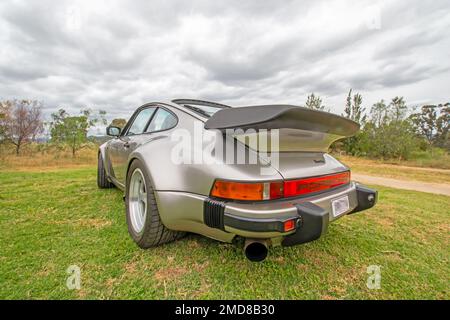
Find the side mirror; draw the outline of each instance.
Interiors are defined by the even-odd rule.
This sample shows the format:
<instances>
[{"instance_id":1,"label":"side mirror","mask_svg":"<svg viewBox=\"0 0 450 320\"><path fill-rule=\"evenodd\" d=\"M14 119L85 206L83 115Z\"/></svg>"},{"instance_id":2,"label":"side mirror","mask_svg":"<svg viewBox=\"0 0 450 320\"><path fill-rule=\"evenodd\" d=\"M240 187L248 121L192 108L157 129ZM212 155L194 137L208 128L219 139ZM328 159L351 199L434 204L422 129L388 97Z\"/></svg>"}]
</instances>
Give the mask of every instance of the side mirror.
<instances>
[{"instance_id":1,"label":"side mirror","mask_svg":"<svg viewBox=\"0 0 450 320\"><path fill-rule=\"evenodd\" d=\"M121 128L113 126L109 126L108 128L107 126L106 132L108 136L117 137L119 136L121 132Z\"/></svg>"}]
</instances>

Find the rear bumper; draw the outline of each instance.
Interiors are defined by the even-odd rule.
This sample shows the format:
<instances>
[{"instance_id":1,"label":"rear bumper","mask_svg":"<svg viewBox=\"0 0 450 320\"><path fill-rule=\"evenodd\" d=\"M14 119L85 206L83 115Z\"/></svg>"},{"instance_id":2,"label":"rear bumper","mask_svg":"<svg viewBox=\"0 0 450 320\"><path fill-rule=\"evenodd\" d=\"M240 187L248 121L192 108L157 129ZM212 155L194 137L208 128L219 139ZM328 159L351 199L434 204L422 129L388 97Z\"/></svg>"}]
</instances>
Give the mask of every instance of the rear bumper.
<instances>
[{"instance_id":1,"label":"rear bumper","mask_svg":"<svg viewBox=\"0 0 450 320\"><path fill-rule=\"evenodd\" d=\"M167 193L157 193L157 198L166 203L170 201L172 205L159 207L167 208L167 212L160 210L161 217L165 225L170 229L187 231L199 233L223 241L231 241L236 235L247 238L272 239L272 243L288 246L309 242L317 239L326 233L329 223L346 215L362 211L373 207L377 200L377 191L353 182L348 185L328 192L305 198L287 199L276 201L253 203L241 203L216 201L206 197L190 195L185 197L177 193L176 198L173 192L169 198ZM332 201L348 196L349 209L338 216L333 216ZM284 222L295 219L297 225L294 231L284 232ZM199 205L200 200L202 216L198 217ZM190 211L182 214L179 208Z\"/></svg>"},{"instance_id":2,"label":"rear bumper","mask_svg":"<svg viewBox=\"0 0 450 320\"><path fill-rule=\"evenodd\" d=\"M226 231L231 232L242 236L254 238L265 238L282 237L281 244L285 246L290 246L310 242L319 238L327 232L329 223L345 215L351 214L371 208L376 204L377 198L377 191L359 184L353 183L348 187L341 190L313 198L292 200L287 204L284 202L279 204L281 207L279 212L276 213L272 212L267 214L272 217L259 217L258 213L254 213L252 218L247 211L240 215L236 214L237 208L233 206L233 214L226 204L224 210L223 226L211 226L221 228ZM334 216L331 208L331 204L333 200L347 196L349 200L349 209L336 217ZM284 223L289 220L294 220L296 226L295 230L288 232L284 232Z\"/></svg>"}]
</instances>

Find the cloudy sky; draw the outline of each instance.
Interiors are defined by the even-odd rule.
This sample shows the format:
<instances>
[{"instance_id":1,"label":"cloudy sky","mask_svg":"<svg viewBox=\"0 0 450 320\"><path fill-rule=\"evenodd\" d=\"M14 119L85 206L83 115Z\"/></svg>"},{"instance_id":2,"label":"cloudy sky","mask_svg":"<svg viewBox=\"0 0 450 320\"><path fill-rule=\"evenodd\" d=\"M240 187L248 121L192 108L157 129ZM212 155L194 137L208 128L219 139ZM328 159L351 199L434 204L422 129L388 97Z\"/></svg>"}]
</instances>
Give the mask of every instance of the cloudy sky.
<instances>
[{"instance_id":1,"label":"cloudy sky","mask_svg":"<svg viewBox=\"0 0 450 320\"><path fill-rule=\"evenodd\" d=\"M282 103L303 104L308 94L314 91L334 113L342 113L347 92L351 88L363 95L366 107L381 99L404 96L410 105L449 101L450 75L450 0L360 1L182 1L78 1L30 0L25 1L0 1L0 99L29 98L41 100L45 105L46 115L62 106L76 114L81 107L106 109L111 117L128 117L135 108L146 102L176 98L199 98L237 105L264 103Z\"/></svg>"}]
</instances>

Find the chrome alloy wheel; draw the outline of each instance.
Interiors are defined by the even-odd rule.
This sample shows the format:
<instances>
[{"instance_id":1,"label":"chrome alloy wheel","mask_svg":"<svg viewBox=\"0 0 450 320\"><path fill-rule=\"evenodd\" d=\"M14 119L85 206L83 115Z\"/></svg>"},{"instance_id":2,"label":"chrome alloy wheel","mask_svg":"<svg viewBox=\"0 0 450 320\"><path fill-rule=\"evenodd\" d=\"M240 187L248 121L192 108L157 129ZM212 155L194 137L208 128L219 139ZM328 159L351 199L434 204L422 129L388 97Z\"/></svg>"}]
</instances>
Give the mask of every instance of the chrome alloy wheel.
<instances>
[{"instance_id":1,"label":"chrome alloy wheel","mask_svg":"<svg viewBox=\"0 0 450 320\"><path fill-rule=\"evenodd\" d=\"M133 230L139 234L143 231L145 223L147 212L147 189L143 173L138 167L133 173L130 180L129 193L128 200L129 202L130 218Z\"/></svg>"}]
</instances>

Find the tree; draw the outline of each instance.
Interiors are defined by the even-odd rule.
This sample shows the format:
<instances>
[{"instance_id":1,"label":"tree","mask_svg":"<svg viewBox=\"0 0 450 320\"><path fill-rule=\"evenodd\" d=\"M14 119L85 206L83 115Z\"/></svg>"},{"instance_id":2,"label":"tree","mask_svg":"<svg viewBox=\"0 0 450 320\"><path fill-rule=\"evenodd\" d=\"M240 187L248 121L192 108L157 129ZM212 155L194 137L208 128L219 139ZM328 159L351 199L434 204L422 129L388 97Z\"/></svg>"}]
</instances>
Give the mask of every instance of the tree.
<instances>
[{"instance_id":1,"label":"tree","mask_svg":"<svg viewBox=\"0 0 450 320\"><path fill-rule=\"evenodd\" d=\"M393 101L388 105L382 100L374 104L370 111L370 118L366 123L364 129L364 147L367 155L374 157L380 157L384 159L391 158L406 159L417 146L417 140L414 133L414 128L411 119L405 119L407 108L404 99L397 97L391 100Z\"/></svg>"},{"instance_id":2,"label":"tree","mask_svg":"<svg viewBox=\"0 0 450 320\"><path fill-rule=\"evenodd\" d=\"M445 104L441 104L437 106L440 108L440 114L436 121L436 125L437 129L436 132L436 145L443 148L450 150L450 136L449 132L450 128L450 102Z\"/></svg>"},{"instance_id":3,"label":"tree","mask_svg":"<svg viewBox=\"0 0 450 320\"><path fill-rule=\"evenodd\" d=\"M88 142L87 135L90 128L95 125L100 121L96 118L92 118L92 110L83 110L79 116L70 116L64 109L60 109L57 113L52 114L51 130L51 140L57 144L69 146L72 152L72 156L75 157L77 151L87 146ZM98 113L102 117L106 114L103 110ZM105 125L106 123L103 117L102 121Z\"/></svg>"},{"instance_id":4,"label":"tree","mask_svg":"<svg viewBox=\"0 0 450 320\"><path fill-rule=\"evenodd\" d=\"M118 127L122 129L124 128L127 122L126 120L121 118L116 118L118 119L113 119L111 123L112 126Z\"/></svg>"},{"instance_id":5,"label":"tree","mask_svg":"<svg viewBox=\"0 0 450 320\"><path fill-rule=\"evenodd\" d=\"M16 154L19 155L22 146L29 143L39 134L43 131L42 111L42 107L40 102L33 100L10 100L6 101L0 102L1 108L0 115L0 133L3 140L14 145L16 150Z\"/></svg>"},{"instance_id":6,"label":"tree","mask_svg":"<svg viewBox=\"0 0 450 320\"><path fill-rule=\"evenodd\" d=\"M394 98L393 98L390 104L391 111L393 118L393 120L398 121L402 120L406 117L407 107L406 102L405 102L403 97L396 97Z\"/></svg>"},{"instance_id":7,"label":"tree","mask_svg":"<svg viewBox=\"0 0 450 320\"><path fill-rule=\"evenodd\" d=\"M6 120L10 115L11 110L11 106L10 101L3 101L5 102L0 102L0 143L4 142L6 139L5 135L6 131Z\"/></svg>"},{"instance_id":8,"label":"tree","mask_svg":"<svg viewBox=\"0 0 450 320\"><path fill-rule=\"evenodd\" d=\"M379 128L382 124L387 122L389 118L389 109L384 100L382 98L382 100L374 104L371 109L370 113L371 117L371 121Z\"/></svg>"},{"instance_id":9,"label":"tree","mask_svg":"<svg viewBox=\"0 0 450 320\"><path fill-rule=\"evenodd\" d=\"M365 141L361 144L365 146L366 155L373 157L387 159L392 158L403 159L407 159L411 153L417 146L417 139L414 133L414 129L410 121L406 120L401 121L390 121L383 123L379 126L376 126L374 122L370 121L367 123L364 129L364 133Z\"/></svg>"},{"instance_id":10,"label":"tree","mask_svg":"<svg viewBox=\"0 0 450 320\"><path fill-rule=\"evenodd\" d=\"M10 115L11 108L8 101L4 102L0 102L0 146L1 146L7 142L5 134L6 132L6 120Z\"/></svg>"},{"instance_id":11,"label":"tree","mask_svg":"<svg viewBox=\"0 0 450 320\"><path fill-rule=\"evenodd\" d=\"M352 96L352 89L350 89L349 93L346 100L346 104L343 116L348 118L358 123L363 127L366 121L365 108L362 107L362 96L358 93ZM363 153L362 146L361 142L363 137L363 132L358 132L355 136L347 138L343 142L344 149L347 154L356 155Z\"/></svg>"},{"instance_id":12,"label":"tree","mask_svg":"<svg viewBox=\"0 0 450 320\"><path fill-rule=\"evenodd\" d=\"M428 145L432 152L433 152L432 146L447 148L449 147L449 135L450 113L450 102L445 104L433 105L425 105L421 107L421 111L410 116L418 135L426 140Z\"/></svg>"},{"instance_id":13,"label":"tree","mask_svg":"<svg viewBox=\"0 0 450 320\"><path fill-rule=\"evenodd\" d=\"M305 106L310 109L322 111L328 111L324 105L322 103L322 98L321 100L320 96L315 96L314 92L307 97L307 100Z\"/></svg>"},{"instance_id":14,"label":"tree","mask_svg":"<svg viewBox=\"0 0 450 320\"><path fill-rule=\"evenodd\" d=\"M437 115L436 106L432 105L426 105L421 107L421 112L413 114L410 117L414 125L419 136L423 137L427 142L430 148L432 147L434 141L435 135L437 128Z\"/></svg>"},{"instance_id":15,"label":"tree","mask_svg":"<svg viewBox=\"0 0 450 320\"><path fill-rule=\"evenodd\" d=\"M362 107L362 97L359 93L355 94L352 98L352 89L350 89L349 94L348 93L346 104L343 117L344 116L362 125L363 125L366 119L365 110L366 109Z\"/></svg>"}]
</instances>

